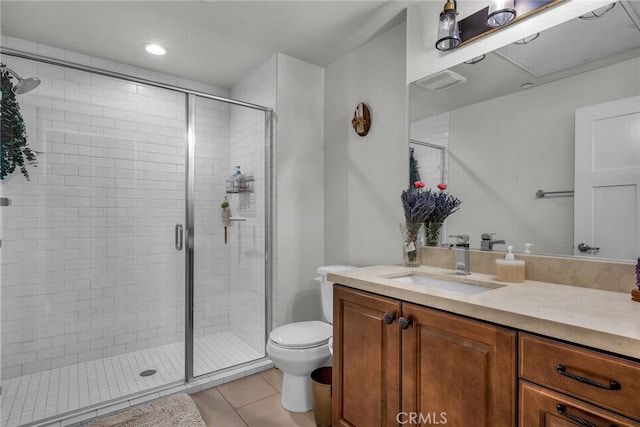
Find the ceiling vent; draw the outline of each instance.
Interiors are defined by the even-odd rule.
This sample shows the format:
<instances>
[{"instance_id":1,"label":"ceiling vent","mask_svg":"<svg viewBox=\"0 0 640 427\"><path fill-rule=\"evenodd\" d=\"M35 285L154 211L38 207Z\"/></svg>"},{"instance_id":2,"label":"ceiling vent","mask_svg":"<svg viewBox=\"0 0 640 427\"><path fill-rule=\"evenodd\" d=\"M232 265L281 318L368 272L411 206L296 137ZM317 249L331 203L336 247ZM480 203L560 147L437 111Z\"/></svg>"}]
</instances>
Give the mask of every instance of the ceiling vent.
<instances>
[{"instance_id":1,"label":"ceiling vent","mask_svg":"<svg viewBox=\"0 0 640 427\"><path fill-rule=\"evenodd\" d=\"M459 74L448 70L445 70L417 81L416 84L431 91L442 91L459 85L467 81L467 79Z\"/></svg>"}]
</instances>

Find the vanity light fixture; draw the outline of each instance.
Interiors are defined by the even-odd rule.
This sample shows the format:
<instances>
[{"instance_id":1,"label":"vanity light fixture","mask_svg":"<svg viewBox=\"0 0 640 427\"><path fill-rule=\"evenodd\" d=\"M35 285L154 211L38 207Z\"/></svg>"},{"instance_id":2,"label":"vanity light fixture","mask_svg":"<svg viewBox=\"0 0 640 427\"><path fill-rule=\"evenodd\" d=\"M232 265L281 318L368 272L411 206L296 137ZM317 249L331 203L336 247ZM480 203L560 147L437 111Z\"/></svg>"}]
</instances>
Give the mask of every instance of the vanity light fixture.
<instances>
[{"instance_id":1,"label":"vanity light fixture","mask_svg":"<svg viewBox=\"0 0 640 427\"><path fill-rule=\"evenodd\" d=\"M149 53L153 55L161 56L166 54L166 48L160 45L156 44L149 43L144 45L144 49Z\"/></svg>"},{"instance_id":2,"label":"vanity light fixture","mask_svg":"<svg viewBox=\"0 0 640 427\"><path fill-rule=\"evenodd\" d=\"M586 14L579 16L580 19L585 20L592 20L597 19L603 16L608 12L615 7L615 3L610 3L612 4L609 4L594 10Z\"/></svg>"},{"instance_id":3,"label":"vanity light fixture","mask_svg":"<svg viewBox=\"0 0 640 427\"><path fill-rule=\"evenodd\" d=\"M457 4L456 0L447 0L443 10L440 14L438 28L438 40L435 46L439 51L447 51L456 48L461 42L458 24L456 16L457 14Z\"/></svg>"},{"instance_id":4,"label":"vanity light fixture","mask_svg":"<svg viewBox=\"0 0 640 427\"><path fill-rule=\"evenodd\" d=\"M458 21L456 17L457 13L457 4L455 0L447 0L443 10L440 14L440 19L438 29L438 40L435 47L439 50L447 51L468 43L502 28L512 23L541 12L566 0L492 0L488 6ZM535 39L539 35L535 34L515 43L525 44ZM601 15L607 11L598 9L590 13L594 15ZM611 8L609 6L600 9Z\"/></svg>"},{"instance_id":5,"label":"vanity light fixture","mask_svg":"<svg viewBox=\"0 0 640 427\"><path fill-rule=\"evenodd\" d=\"M516 17L516 11L514 5L514 0L494 0L489 7L486 23L488 26L493 28L505 26Z\"/></svg>"}]
</instances>

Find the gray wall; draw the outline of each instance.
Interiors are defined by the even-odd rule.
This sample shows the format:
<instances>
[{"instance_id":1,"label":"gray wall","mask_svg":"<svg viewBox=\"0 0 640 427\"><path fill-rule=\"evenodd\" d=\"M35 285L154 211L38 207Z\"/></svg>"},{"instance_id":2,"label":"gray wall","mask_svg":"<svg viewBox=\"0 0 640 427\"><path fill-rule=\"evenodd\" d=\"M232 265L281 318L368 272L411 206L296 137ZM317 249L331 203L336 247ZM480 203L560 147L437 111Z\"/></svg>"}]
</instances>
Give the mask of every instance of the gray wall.
<instances>
[{"instance_id":1,"label":"gray wall","mask_svg":"<svg viewBox=\"0 0 640 427\"><path fill-rule=\"evenodd\" d=\"M276 325L295 321L320 319L320 304L318 283L314 280L317 268L324 264L324 201L322 195L324 190L323 177L323 141L324 69L280 53L277 56L277 152L276 156L277 192L276 256L277 270L275 298L276 302Z\"/></svg>"},{"instance_id":2,"label":"gray wall","mask_svg":"<svg viewBox=\"0 0 640 427\"><path fill-rule=\"evenodd\" d=\"M405 50L407 25L403 23L327 67L325 75L325 173L325 264L351 264L360 266L402 262L399 224L403 219L400 197L401 192L408 184L408 147L407 98L405 82L406 63ZM361 137L354 132L351 122L355 108L360 101L366 103L370 109L372 126L367 136Z\"/></svg>"}]
</instances>

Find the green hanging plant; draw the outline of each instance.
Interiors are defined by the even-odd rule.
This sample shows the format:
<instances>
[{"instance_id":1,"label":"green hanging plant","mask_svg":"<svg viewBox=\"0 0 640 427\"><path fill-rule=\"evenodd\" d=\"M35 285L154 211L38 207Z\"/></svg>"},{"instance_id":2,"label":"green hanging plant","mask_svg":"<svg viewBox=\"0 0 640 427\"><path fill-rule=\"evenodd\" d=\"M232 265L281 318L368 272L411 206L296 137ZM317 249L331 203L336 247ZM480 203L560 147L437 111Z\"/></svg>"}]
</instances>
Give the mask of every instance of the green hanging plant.
<instances>
[{"instance_id":1,"label":"green hanging plant","mask_svg":"<svg viewBox=\"0 0 640 427\"><path fill-rule=\"evenodd\" d=\"M417 160L414 156L414 149L410 147L410 156L409 169L410 173L409 182L409 186L412 187L415 182L421 181L420 173L419 170L420 168Z\"/></svg>"},{"instance_id":2,"label":"green hanging plant","mask_svg":"<svg viewBox=\"0 0 640 427\"><path fill-rule=\"evenodd\" d=\"M27 145L27 140L26 129L13 88L12 78L5 69L0 74L0 79L2 96L0 114L1 124L0 122L1 151L0 180L4 180L5 176L14 172L18 167L27 180L29 180L29 175L25 165L30 164L35 164L36 160L36 155Z\"/></svg>"}]
</instances>

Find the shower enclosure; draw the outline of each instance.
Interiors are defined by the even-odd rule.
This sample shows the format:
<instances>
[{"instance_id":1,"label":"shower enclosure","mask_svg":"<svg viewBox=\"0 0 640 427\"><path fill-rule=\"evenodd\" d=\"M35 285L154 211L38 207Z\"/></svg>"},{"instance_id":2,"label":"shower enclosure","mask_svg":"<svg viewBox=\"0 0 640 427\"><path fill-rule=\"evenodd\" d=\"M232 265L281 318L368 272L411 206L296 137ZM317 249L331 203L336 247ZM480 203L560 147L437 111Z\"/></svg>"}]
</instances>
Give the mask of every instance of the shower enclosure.
<instances>
[{"instance_id":1,"label":"shower enclosure","mask_svg":"<svg viewBox=\"0 0 640 427\"><path fill-rule=\"evenodd\" d=\"M37 75L43 82L37 90L18 97L31 149L37 153L37 167L29 166L29 182L18 172L4 178L0 196L11 204L1 207L2 223L2 426L44 425L48 422L69 423L197 384L219 382L227 375L242 375L242 368L268 367L265 350L271 295L271 182L272 112L269 108L103 70L3 48L3 62L21 75ZM240 166L242 185L230 181L235 165ZM228 202L232 215L225 227L221 205Z\"/></svg>"}]
</instances>

